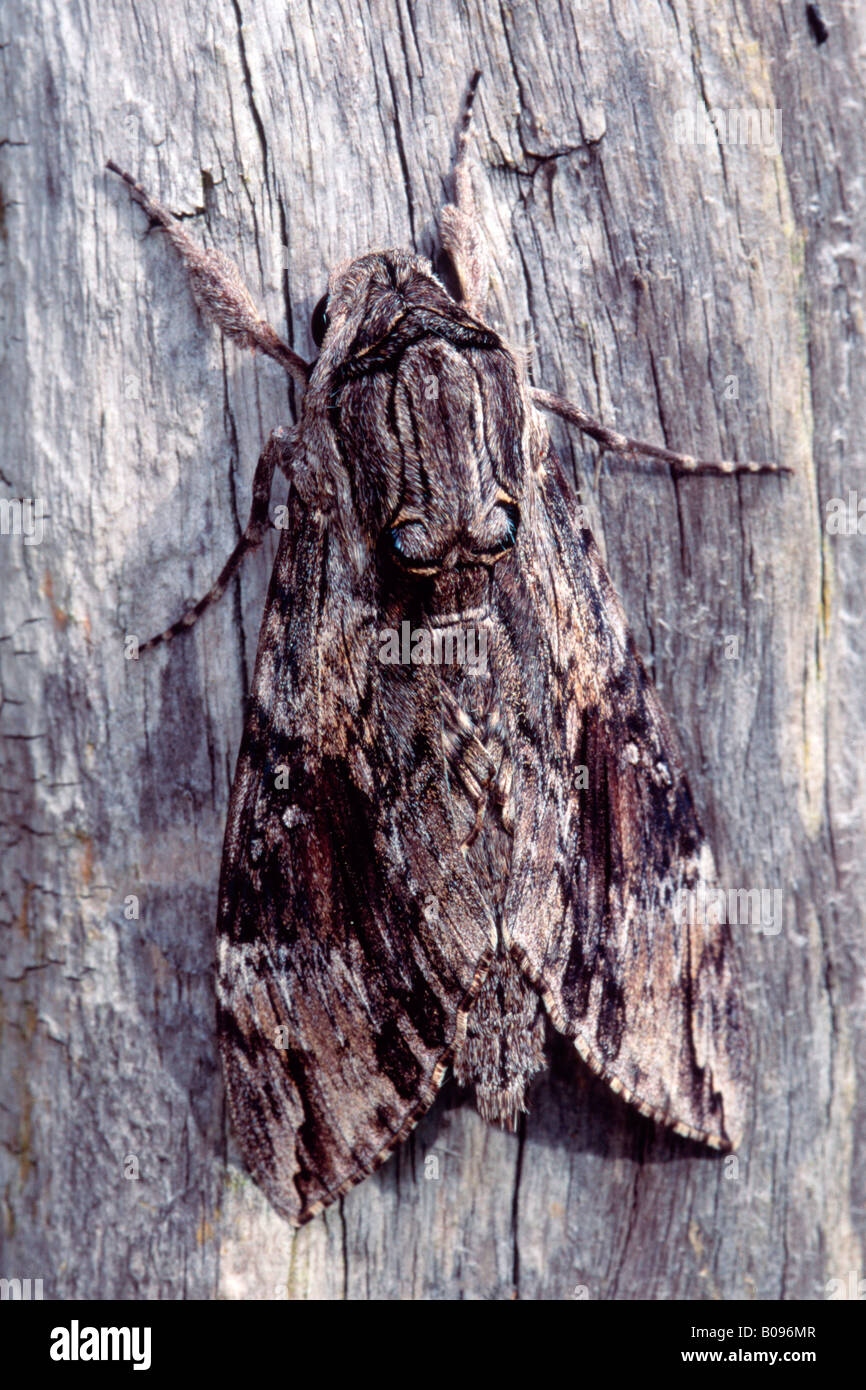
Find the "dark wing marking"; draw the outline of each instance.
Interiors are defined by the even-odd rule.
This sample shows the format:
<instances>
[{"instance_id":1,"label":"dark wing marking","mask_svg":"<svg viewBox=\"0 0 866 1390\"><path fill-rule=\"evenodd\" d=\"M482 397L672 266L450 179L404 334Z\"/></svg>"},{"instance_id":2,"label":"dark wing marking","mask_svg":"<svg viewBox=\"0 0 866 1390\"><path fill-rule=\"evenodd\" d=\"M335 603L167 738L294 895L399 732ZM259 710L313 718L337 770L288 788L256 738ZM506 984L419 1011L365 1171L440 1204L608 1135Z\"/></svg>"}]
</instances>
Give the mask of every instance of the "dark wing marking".
<instances>
[{"instance_id":1,"label":"dark wing marking","mask_svg":"<svg viewBox=\"0 0 866 1390\"><path fill-rule=\"evenodd\" d=\"M573 1040L583 1060L640 1111L699 1141L726 1149L740 1140L747 1073L747 1046L737 968L729 929L682 923L676 894L714 882L713 858L699 827L675 739L626 627L622 609L589 531L573 527L574 509L551 449L544 479L535 487L532 545L515 547L515 565L504 570L497 588L502 643L512 652L506 665L521 676L521 697L510 705L516 820L511 882L504 927L517 957L541 992L554 1025Z\"/></svg>"},{"instance_id":2,"label":"dark wing marking","mask_svg":"<svg viewBox=\"0 0 866 1390\"><path fill-rule=\"evenodd\" d=\"M436 1094L450 1050L461 1038L468 1007L483 982L494 938L494 924L461 854L444 761L441 706L434 669L386 665L380 662L376 594L362 592L338 534L293 496L271 584L225 838L219 909L219 1021L224 1071L234 1126L252 1172L276 1208L295 1223L303 1222L373 1170L415 1123Z\"/></svg>"}]
</instances>

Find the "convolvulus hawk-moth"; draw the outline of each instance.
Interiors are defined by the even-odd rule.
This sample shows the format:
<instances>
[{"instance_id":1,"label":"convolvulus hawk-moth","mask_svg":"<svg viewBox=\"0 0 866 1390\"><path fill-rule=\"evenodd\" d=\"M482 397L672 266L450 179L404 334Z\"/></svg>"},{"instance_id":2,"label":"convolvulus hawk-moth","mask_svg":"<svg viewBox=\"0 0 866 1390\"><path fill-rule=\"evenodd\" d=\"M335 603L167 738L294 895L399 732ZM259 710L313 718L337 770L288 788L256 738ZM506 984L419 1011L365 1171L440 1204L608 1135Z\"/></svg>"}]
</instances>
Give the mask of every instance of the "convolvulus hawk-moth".
<instances>
[{"instance_id":1,"label":"convolvulus hawk-moth","mask_svg":"<svg viewBox=\"0 0 866 1390\"><path fill-rule=\"evenodd\" d=\"M427 261L402 249L367 254L336 267L312 321L319 357L308 365L260 318L234 264L217 252L200 250L174 218L113 164L149 217L166 229L188 268L197 302L229 337L274 356L305 390L298 425L273 432L256 467L250 522L211 593L142 651L186 629L220 594L265 530L274 468L289 478L287 515L272 576L226 830L219 898L218 1017L225 1080L235 1129L252 1172L280 1213L301 1224L377 1167L430 1105L450 1064L487 1119L513 1127L532 1077L545 1065L545 1034L551 1026L572 1039L582 1059L639 1111L707 1145L728 1149L740 1138L747 1074L745 1026L735 961L724 931L683 918L677 903L713 880L713 859L698 824L677 747L589 531L580 525L539 409L554 410L613 450L655 456L682 470L759 471L763 465L701 462L608 431L569 402L527 385L520 359L482 319L490 272L474 203L467 141L478 73L471 81L458 140L454 202L441 213L441 240L456 272L461 297L451 298ZM443 645L471 629L484 634L485 662L442 660ZM385 637L406 626L429 641L421 656L387 658Z\"/></svg>"}]
</instances>

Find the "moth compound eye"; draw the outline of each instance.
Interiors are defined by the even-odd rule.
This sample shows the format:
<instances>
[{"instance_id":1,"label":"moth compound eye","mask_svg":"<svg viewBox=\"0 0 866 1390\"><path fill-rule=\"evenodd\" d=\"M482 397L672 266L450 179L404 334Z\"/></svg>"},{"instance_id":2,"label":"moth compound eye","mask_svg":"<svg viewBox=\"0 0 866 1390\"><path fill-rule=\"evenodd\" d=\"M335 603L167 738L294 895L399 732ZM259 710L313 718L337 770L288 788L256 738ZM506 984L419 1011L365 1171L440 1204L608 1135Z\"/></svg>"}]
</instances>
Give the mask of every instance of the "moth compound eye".
<instances>
[{"instance_id":1,"label":"moth compound eye","mask_svg":"<svg viewBox=\"0 0 866 1390\"><path fill-rule=\"evenodd\" d=\"M492 553L501 554L512 548L515 543L520 522L520 512L516 503L510 502L500 505L504 523L502 533L497 546Z\"/></svg>"},{"instance_id":2,"label":"moth compound eye","mask_svg":"<svg viewBox=\"0 0 866 1390\"><path fill-rule=\"evenodd\" d=\"M479 560L488 561L495 560L512 549L515 543L520 523L520 512L516 503L509 501L497 505L489 516L483 540L474 542L473 552Z\"/></svg>"},{"instance_id":3,"label":"moth compound eye","mask_svg":"<svg viewBox=\"0 0 866 1390\"><path fill-rule=\"evenodd\" d=\"M441 557L431 553L433 548L426 528L421 521L411 520L390 526L385 533L386 544L392 557L401 568L416 574L428 574L436 572L442 565Z\"/></svg>"},{"instance_id":4,"label":"moth compound eye","mask_svg":"<svg viewBox=\"0 0 866 1390\"><path fill-rule=\"evenodd\" d=\"M316 347L320 349L329 324L329 319L327 311L328 297L326 292L316 304L311 317L311 333Z\"/></svg>"},{"instance_id":5,"label":"moth compound eye","mask_svg":"<svg viewBox=\"0 0 866 1390\"><path fill-rule=\"evenodd\" d=\"M459 304L463 299L463 295L459 277L451 254L443 249L438 254L435 267L437 276L451 299Z\"/></svg>"}]
</instances>

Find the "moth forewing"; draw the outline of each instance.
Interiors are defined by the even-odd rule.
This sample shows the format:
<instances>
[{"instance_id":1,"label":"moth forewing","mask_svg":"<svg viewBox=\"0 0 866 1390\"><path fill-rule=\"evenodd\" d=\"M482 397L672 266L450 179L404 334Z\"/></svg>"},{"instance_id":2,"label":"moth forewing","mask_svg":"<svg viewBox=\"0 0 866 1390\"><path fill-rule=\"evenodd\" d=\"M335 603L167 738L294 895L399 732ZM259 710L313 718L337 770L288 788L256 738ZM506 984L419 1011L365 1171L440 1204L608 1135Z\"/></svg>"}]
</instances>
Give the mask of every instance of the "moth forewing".
<instances>
[{"instance_id":1,"label":"moth forewing","mask_svg":"<svg viewBox=\"0 0 866 1390\"><path fill-rule=\"evenodd\" d=\"M506 906L508 937L558 1029L573 1038L583 1058L636 1108L702 1142L728 1148L740 1138L748 1058L735 946L728 929L681 919L682 898L715 881L712 857L700 829L675 739L625 625L620 605L588 529L572 526L573 503L551 453L537 513L537 545L522 548L508 613L519 669L527 673L521 725L513 737L519 791L511 890Z\"/></svg>"}]
</instances>

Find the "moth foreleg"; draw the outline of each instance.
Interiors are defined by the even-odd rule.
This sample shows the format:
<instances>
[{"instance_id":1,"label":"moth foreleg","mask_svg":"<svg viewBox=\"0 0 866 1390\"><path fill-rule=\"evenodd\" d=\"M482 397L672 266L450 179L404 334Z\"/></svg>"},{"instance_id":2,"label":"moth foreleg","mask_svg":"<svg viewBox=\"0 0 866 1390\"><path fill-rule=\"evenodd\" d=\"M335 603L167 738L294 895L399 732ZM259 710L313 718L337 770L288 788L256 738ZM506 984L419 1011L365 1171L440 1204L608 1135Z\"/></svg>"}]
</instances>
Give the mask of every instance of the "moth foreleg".
<instances>
[{"instance_id":1,"label":"moth foreleg","mask_svg":"<svg viewBox=\"0 0 866 1390\"><path fill-rule=\"evenodd\" d=\"M457 152L453 174L455 203L444 205L440 215L440 232L442 247L450 256L456 273L464 306L470 314L482 315L485 306L489 284L489 257L487 241L475 201L471 178L473 164L469 151L471 116L477 86L481 75L480 70L475 70L470 79L457 140Z\"/></svg>"},{"instance_id":2,"label":"moth foreleg","mask_svg":"<svg viewBox=\"0 0 866 1390\"><path fill-rule=\"evenodd\" d=\"M131 195L153 222L162 226L181 256L189 274L193 295L202 313L219 327L225 335L236 340L240 346L263 351L277 361L302 385L306 385L310 371L309 365L282 340L271 325L260 316L236 264L220 250L207 250L197 245L173 215L128 174L109 160L106 167L121 177L130 189Z\"/></svg>"},{"instance_id":3,"label":"moth foreleg","mask_svg":"<svg viewBox=\"0 0 866 1390\"><path fill-rule=\"evenodd\" d=\"M207 609L220 599L246 556L260 545L269 524L268 510L274 469L278 466L286 473L286 458L291 431L279 429L272 432L258 461L253 481L251 510L246 528L212 588L176 622L167 629L141 645L139 655L189 629Z\"/></svg>"},{"instance_id":4,"label":"moth foreleg","mask_svg":"<svg viewBox=\"0 0 866 1390\"><path fill-rule=\"evenodd\" d=\"M666 463L679 472L728 474L749 473L793 473L791 468L776 463L747 461L741 462L727 460L713 461L703 460L629 437L607 427L592 418L578 406L555 394L536 388L530 388L529 394L534 404L540 408L555 413L600 443L603 447L633 460L640 456L654 458Z\"/></svg>"}]
</instances>

